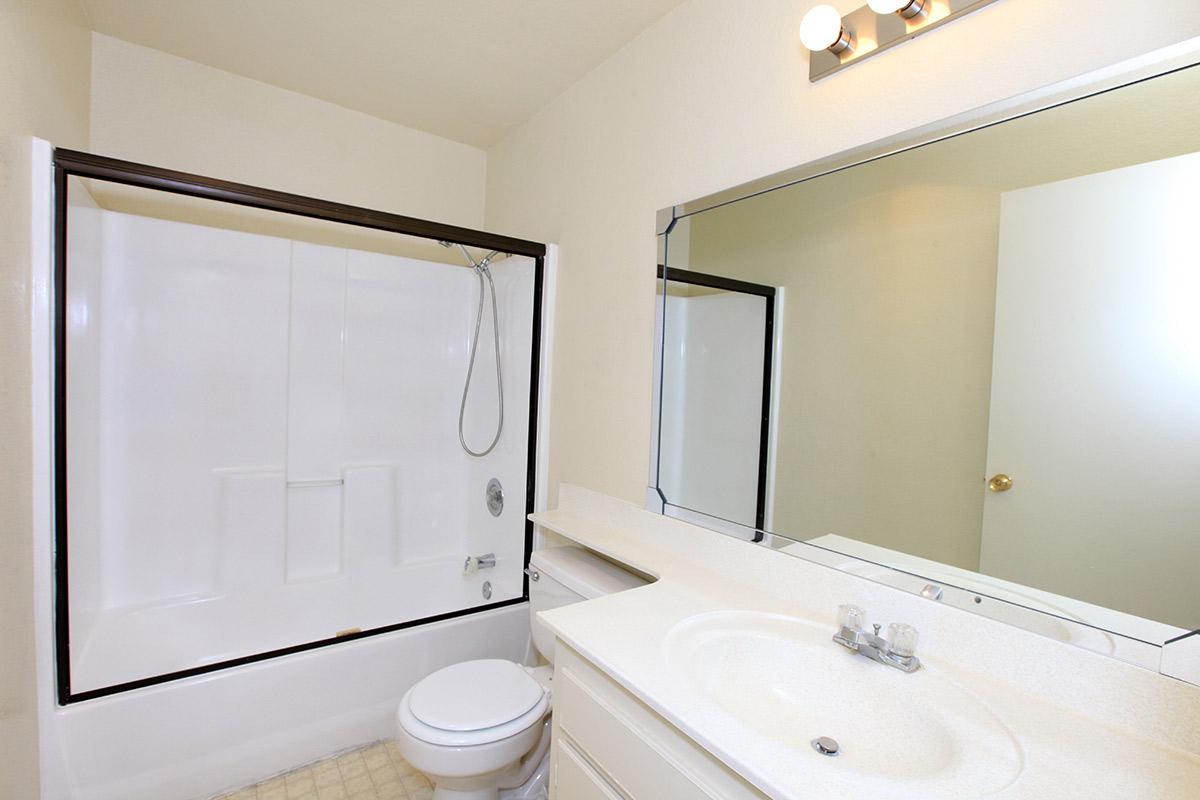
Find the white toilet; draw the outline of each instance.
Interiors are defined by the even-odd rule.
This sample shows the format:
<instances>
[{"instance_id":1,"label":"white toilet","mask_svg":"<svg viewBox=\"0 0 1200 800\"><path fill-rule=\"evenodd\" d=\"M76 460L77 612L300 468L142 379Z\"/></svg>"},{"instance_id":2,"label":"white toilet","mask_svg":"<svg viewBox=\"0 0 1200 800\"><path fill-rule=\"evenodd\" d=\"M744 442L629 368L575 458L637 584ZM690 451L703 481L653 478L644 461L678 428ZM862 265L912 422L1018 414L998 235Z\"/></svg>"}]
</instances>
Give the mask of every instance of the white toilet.
<instances>
[{"instance_id":1,"label":"white toilet","mask_svg":"<svg viewBox=\"0 0 1200 800\"><path fill-rule=\"evenodd\" d=\"M397 744L403 756L435 784L434 800L532 800L545 797L549 750L552 666L526 667L510 661L490 659L463 662L438 670L417 683L402 698L397 715ZM558 547L533 552L530 563L530 609L533 646L548 662L553 660L554 635L537 621L537 612L646 584L645 580L579 547Z\"/></svg>"}]
</instances>

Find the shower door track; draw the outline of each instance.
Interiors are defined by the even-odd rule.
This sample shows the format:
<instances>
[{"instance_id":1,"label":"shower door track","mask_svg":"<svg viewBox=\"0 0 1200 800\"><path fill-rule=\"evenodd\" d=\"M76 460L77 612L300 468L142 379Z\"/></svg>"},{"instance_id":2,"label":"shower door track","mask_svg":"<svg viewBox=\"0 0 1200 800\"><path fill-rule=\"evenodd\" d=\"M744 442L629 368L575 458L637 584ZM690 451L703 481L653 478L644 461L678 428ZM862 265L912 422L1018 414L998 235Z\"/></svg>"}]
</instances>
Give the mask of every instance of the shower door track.
<instances>
[{"instance_id":1,"label":"shower door track","mask_svg":"<svg viewBox=\"0 0 1200 800\"><path fill-rule=\"evenodd\" d=\"M61 148L54 149L54 219L52 312L53 382L54 603L55 659L58 704L66 705L337 644L524 603L529 597L528 565L533 543L533 524L527 516L535 511L537 436L544 267L547 247L542 243L203 176ZM532 258L535 263L531 355L522 593L520 597L409 621L363 630L75 693L71 688L69 636L66 395L67 273L67 190L69 177L93 179L329 221L432 240L445 241Z\"/></svg>"}]
</instances>

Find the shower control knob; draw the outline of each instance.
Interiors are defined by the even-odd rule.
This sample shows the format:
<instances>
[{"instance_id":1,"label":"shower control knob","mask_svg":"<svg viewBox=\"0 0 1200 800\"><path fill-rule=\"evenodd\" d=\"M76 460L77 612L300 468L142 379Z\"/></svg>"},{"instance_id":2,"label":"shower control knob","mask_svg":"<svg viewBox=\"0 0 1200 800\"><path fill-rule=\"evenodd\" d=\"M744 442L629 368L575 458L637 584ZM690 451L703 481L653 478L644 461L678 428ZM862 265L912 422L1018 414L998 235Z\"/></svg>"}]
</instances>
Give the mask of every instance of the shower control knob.
<instances>
[{"instance_id":1,"label":"shower control knob","mask_svg":"<svg viewBox=\"0 0 1200 800\"><path fill-rule=\"evenodd\" d=\"M502 487L498 479L492 478L487 484L485 496L487 507L492 516L497 517L502 513L504 502L504 496Z\"/></svg>"}]
</instances>

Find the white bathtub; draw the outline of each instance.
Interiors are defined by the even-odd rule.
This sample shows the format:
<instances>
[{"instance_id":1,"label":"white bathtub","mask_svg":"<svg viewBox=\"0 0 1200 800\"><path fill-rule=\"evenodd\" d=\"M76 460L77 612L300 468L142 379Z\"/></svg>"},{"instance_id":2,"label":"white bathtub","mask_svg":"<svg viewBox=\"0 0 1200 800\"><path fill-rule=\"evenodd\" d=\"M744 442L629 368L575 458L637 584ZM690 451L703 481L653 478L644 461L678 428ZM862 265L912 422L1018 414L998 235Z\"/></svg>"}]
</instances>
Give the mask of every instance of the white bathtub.
<instances>
[{"instance_id":1,"label":"white bathtub","mask_svg":"<svg viewBox=\"0 0 1200 800\"><path fill-rule=\"evenodd\" d=\"M476 658L523 659L528 635L528 604L523 604L372 637L54 709L42 717L43 797L53 800L191 800L247 784L342 749L392 736L393 715L403 693L426 674L457 661Z\"/></svg>"}]
</instances>

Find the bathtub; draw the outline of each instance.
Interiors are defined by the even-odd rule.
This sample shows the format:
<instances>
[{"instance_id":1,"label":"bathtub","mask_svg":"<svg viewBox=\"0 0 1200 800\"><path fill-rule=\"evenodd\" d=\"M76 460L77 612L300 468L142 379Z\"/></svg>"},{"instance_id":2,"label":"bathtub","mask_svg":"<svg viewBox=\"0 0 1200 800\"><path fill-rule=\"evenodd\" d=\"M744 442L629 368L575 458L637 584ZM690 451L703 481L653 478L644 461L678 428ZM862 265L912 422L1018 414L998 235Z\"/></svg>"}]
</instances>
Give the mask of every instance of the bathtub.
<instances>
[{"instance_id":1,"label":"bathtub","mask_svg":"<svg viewBox=\"0 0 1200 800\"><path fill-rule=\"evenodd\" d=\"M403 693L428 673L457 661L479 658L523 659L529 634L528 603L349 642L57 708L42 714L43 797L61 800L190 800L242 786L340 750L391 737L395 710Z\"/></svg>"}]
</instances>

